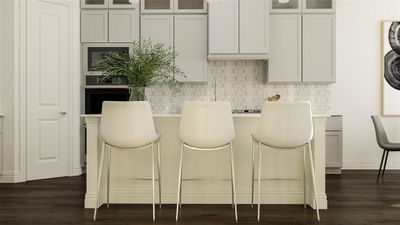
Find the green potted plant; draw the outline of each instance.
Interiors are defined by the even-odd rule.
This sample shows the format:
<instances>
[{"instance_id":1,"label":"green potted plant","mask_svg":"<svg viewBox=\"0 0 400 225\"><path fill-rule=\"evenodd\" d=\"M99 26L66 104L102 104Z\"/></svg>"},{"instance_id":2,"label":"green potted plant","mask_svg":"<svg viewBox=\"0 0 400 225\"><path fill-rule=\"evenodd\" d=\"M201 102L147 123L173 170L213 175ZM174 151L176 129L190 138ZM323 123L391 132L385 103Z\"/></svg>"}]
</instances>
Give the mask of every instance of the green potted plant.
<instances>
[{"instance_id":1,"label":"green potted plant","mask_svg":"<svg viewBox=\"0 0 400 225\"><path fill-rule=\"evenodd\" d=\"M166 47L162 44L157 43L153 43L149 40L142 40L133 42L132 51L131 53L114 54L114 53L106 54L102 60L97 63L97 70L103 72L102 82L115 78L119 78L127 84L130 94L130 101L142 101L146 100L145 89L157 83L167 84L171 90L175 93L180 90L181 83L177 81L176 77L185 77L184 73L175 65L175 59L177 56L177 52L170 47Z\"/></svg>"}]
</instances>

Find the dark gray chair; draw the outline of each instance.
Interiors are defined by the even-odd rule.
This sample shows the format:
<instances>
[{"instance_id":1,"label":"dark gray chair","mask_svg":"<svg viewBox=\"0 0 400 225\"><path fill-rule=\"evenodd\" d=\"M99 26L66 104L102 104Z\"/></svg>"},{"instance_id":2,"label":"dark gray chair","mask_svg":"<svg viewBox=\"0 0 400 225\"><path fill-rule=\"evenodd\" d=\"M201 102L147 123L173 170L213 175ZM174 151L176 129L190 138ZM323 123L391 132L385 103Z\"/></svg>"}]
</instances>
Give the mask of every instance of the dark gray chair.
<instances>
[{"instance_id":1,"label":"dark gray chair","mask_svg":"<svg viewBox=\"0 0 400 225\"><path fill-rule=\"evenodd\" d=\"M381 160L381 161L377 178L377 182L378 182L381 174L382 166L384 160L384 164L382 174L382 178L383 178L385 171L389 152L394 151L400 151L400 143L394 143L389 141L386 134L384 127L381 121L379 116L373 114L372 119L375 129L377 142L380 148L381 147L384 151Z\"/></svg>"}]
</instances>

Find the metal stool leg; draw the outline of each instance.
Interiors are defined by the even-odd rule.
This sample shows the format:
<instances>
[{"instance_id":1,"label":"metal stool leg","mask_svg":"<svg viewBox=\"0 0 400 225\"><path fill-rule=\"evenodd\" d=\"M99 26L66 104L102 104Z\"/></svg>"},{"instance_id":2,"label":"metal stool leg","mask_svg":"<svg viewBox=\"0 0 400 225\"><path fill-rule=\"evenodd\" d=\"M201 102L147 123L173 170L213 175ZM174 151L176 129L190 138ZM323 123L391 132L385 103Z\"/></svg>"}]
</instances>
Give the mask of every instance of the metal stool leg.
<instances>
[{"instance_id":1,"label":"metal stool leg","mask_svg":"<svg viewBox=\"0 0 400 225\"><path fill-rule=\"evenodd\" d=\"M254 177L255 163L254 148L254 140L252 140L252 182L251 189L252 187L251 198L251 206L253 209L254 199Z\"/></svg>"},{"instance_id":2,"label":"metal stool leg","mask_svg":"<svg viewBox=\"0 0 400 225\"><path fill-rule=\"evenodd\" d=\"M111 149L109 146L107 153L107 162L108 160L107 167L107 208L109 208L110 188L110 174L111 158Z\"/></svg>"},{"instance_id":3,"label":"metal stool leg","mask_svg":"<svg viewBox=\"0 0 400 225\"><path fill-rule=\"evenodd\" d=\"M155 161L154 152L154 143L151 144L152 160L152 201L153 217L153 221L155 221L155 166L154 159Z\"/></svg>"},{"instance_id":4,"label":"metal stool leg","mask_svg":"<svg viewBox=\"0 0 400 225\"><path fill-rule=\"evenodd\" d=\"M231 163L231 175L232 187L233 199L235 215L235 219L236 223L238 221L237 206L236 199L235 176L234 161L233 148L232 143L230 143Z\"/></svg>"},{"instance_id":5,"label":"metal stool leg","mask_svg":"<svg viewBox=\"0 0 400 225\"><path fill-rule=\"evenodd\" d=\"M386 150L384 150L382 156L381 160L378 174L376 182L377 181L378 183L380 176L382 167L384 159L386 155Z\"/></svg>"},{"instance_id":6,"label":"metal stool leg","mask_svg":"<svg viewBox=\"0 0 400 225\"><path fill-rule=\"evenodd\" d=\"M388 158L389 152L389 150L386 151L386 156L383 169L382 174L382 179L384 176L385 172Z\"/></svg>"},{"instance_id":7,"label":"metal stool leg","mask_svg":"<svg viewBox=\"0 0 400 225\"><path fill-rule=\"evenodd\" d=\"M161 157L160 153L161 155L160 148L160 141L158 141L157 146L157 163L158 175L159 195L159 205L160 209L162 207L161 192Z\"/></svg>"},{"instance_id":8,"label":"metal stool leg","mask_svg":"<svg viewBox=\"0 0 400 225\"><path fill-rule=\"evenodd\" d=\"M96 203L94 213L93 220L96 221L96 218L97 210L99 206L99 193L101 181L102 175L102 171L104 158L105 144L106 143L103 143L101 153L101 157L99 167L98 180L96 194Z\"/></svg>"},{"instance_id":9,"label":"metal stool leg","mask_svg":"<svg viewBox=\"0 0 400 225\"><path fill-rule=\"evenodd\" d=\"M261 155L261 143L258 143L258 149L259 153L258 160L258 205L257 216L257 220L260 221L260 209L261 193Z\"/></svg>"},{"instance_id":10,"label":"metal stool leg","mask_svg":"<svg viewBox=\"0 0 400 225\"><path fill-rule=\"evenodd\" d=\"M314 167L314 163L312 151L310 142L309 144L308 142L309 156L310 163L311 175L312 180L314 195L314 199L316 208L317 218L319 222L320 220L320 219L318 203L316 192L315 174Z\"/></svg>"},{"instance_id":11,"label":"metal stool leg","mask_svg":"<svg viewBox=\"0 0 400 225\"><path fill-rule=\"evenodd\" d=\"M304 208L307 208L306 195L307 191L306 172L306 149L304 145L303 150L303 185L304 191L303 196L304 194L303 198L305 199L303 199L304 203Z\"/></svg>"},{"instance_id":12,"label":"metal stool leg","mask_svg":"<svg viewBox=\"0 0 400 225\"><path fill-rule=\"evenodd\" d=\"M179 168L178 183L178 191L177 195L178 195L177 199L176 214L176 221L178 221L179 215L179 209L181 198L181 192L182 176L182 171L183 155L183 143L181 143L181 147L180 164Z\"/></svg>"}]
</instances>

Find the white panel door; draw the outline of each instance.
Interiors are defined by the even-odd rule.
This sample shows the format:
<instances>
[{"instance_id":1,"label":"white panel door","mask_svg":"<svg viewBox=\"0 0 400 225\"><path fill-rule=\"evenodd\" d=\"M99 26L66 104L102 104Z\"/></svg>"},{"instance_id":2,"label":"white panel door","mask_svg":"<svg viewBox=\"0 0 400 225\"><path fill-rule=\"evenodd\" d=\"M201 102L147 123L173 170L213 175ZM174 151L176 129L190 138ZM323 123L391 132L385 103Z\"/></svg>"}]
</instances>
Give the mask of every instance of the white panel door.
<instances>
[{"instance_id":1,"label":"white panel door","mask_svg":"<svg viewBox=\"0 0 400 225\"><path fill-rule=\"evenodd\" d=\"M108 10L82 10L81 13L81 42L108 42Z\"/></svg>"},{"instance_id":2,"label":"white panel door","mask_svg":"<svg viewBox=\"0 0 400 225\"><path fill-rule=\"evenodd\" d=\"M164 44L167 47L173 47L174 41L174 22L173 15L141 15L141 39L150 39L152 42Z\"/></svg>"},{"instance_id":3,"label":"white panel door","mask_svg":"<svg viewBox=\"0 0 400 225\"><path fill-rule=\"evenodd\" d=\"M302 66L301 56L302 44L302 34L301 15L289 15L271 15L270 36L270 50L268 80L270 82L301 82Z\"/></svg>"},{"instance_id":4,"label":"white panel door","mask_svg":"<svg viewBox=\"0 0 400 225\"><path fill-rule=\"evenodd\" d=\"M209 54L235 54L239 53L239 41L238 43L239 35L238 31L239 29L238 25L239 21L239 4L238 0L214 0L209 2Z\"/></svg>"},{"instance_id":5,"label":"white panel door","mask_svg":"<svg viewBox=\"0 0 400 225\"><path fill-rule=\"evenodd\" d=\"M303 15L303 82L335 82L335 15Z\"/></svg>"},{"instance_id":6,"label":"white panel door","mask_svg":"<svg viewBox=\"0 0 400 225\"><path fill-rule=\"evenodd\" d=\"M138 9L131 9L129 10L109 10L109 42L132 42L138 40L139 34L139 24Z\"/></svg>"},{"instance_id":7,"label":"white panel door","mask_svg":"<svg viewBox=\"0 0 400 225\"><path fill-rule=\"evenodd\" d=\"M186 78L177 77L178 80L184 82L207 82L207 43L207 15L177 15L175 18L175 48L179 55L176 60L176 65L186 74Z\"/></svg>"},{"instance_id":8,"label":"white panel door","mask_svg":"<svg viewBox=\"0 0 400 225\"><path fill-rule=\"evenodd\" d=\"M268 54L269 48L269 6L270 2L267 0L241 0L240 3L240 44L240 53L245 54Z\"/></svg>"},{"instance_id":9,"label":"white panel door","mask_svg":"<svg viewBox=\"0 0 400 225\"><path fill-rule=\"evenodd\" d=\"M29 0L27 6L27 31L28 35L27 44L27 151L27 180L41 179L64 176L68 175L69 124L68 105L68 82L71 77L72 53L72 2L67 0Z\"/></svg>"}]
</instances>

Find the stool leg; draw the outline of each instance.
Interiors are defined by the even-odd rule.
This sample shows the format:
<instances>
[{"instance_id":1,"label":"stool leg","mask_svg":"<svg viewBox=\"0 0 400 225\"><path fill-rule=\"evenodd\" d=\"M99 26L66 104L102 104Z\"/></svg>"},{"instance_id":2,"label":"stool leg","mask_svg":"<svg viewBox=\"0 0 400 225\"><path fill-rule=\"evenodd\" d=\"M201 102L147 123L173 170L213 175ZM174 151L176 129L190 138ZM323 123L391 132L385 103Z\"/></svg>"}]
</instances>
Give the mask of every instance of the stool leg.
<instances>
[{"instance_id":1,"label":"stool leg","mask_svg":"<svg viewBox=\"0 0 400 225\"><path fill-rule=\"evenodd\" d=\"M96 218L97 210L99 206L99 191L101 182L102 172L104 158L105 144L106 143L103 143L101 153L101 155L99 167L98 180L96 194L96 203L94 213L93 220L96 221Z\"/></svg>"},{"instance_id":2,"label":"stool leg","mask_svg":"<svg viewBox=\"0 0 400 225\"><path fill-rule=\"evenodd\" d=\"M254 140L252 140L252 182L251 189L252 187L251 198L251 208L253 208L254 200L254 176L255 164L254 149Z\"/></svg>"},{"instance_id":3,"label":"stool leg","mask_svg":"<svg viewBox=\"0 0 400 225\"><path fill-rule=\"evenodd\" d=\"M385 173L386 167L387 162L389 153L391 151L387 150L386 152L386 156L383 169L382 174L382 178L383 178Z\"/></svg>"},{"instance_id":4,"label":"stool leg","mask_svg":"<svg viewBox=\"0 0 400 225\"><path fill-rule=\"evenodd\" d=\"M318 221L320 221L319 210L317 197L316 192L315 174L314 167L314 163L312 151L310 142L309 144L308 142L309 157L310 163L311 174L312 182L314 193L314 198L316 209L317 217Z\"/></svg>"},{"instance_id":5,"label":"stool leg","mask_svg":"<svg viewBox=\"0 0 400 225\"><path fill-rule=\"evenodd\" d=\"M261 155L261 143L258 143L258 149L259 153L258 160L258 205L257 216L257 220L260 221L260 209L261 193Z\"/></svg>"},{"instance_id":6,"label":"stool leg","mask_svg":"<svg viewBox=\"0 0 400 225\"><path fill-rule=\"evenodd\" d=\"M179 213L179 208L181 200L181 189L182 177L182 173L183 155L183 143L181 143L181 148L180 163L179 167L178 184L178 191L177 195L178 195L177 199L176 214L176 221L178 221Z\"/></svg>"},{"instance_id":7,"label":"stool leg","mask_svg":"<svg viewBox=\"0 0 400 225\"><path fill-rule=\"evenodd\" d=\"M307 190L306 177L306 149L304 145L303 149L303 153L302 151L303 155L303 183L304 191L303 195L304 199L303 202L304 200L304 208L308 207L307 206L306 197Z\"/></svg>"},{"instance_id":8,"label":"stool leg","mask_svg":"<svg viewBox=\"0 0 400 225\"><path fill-rule=\"evenodd\" d=\"M162 204L161 197L161 157L160 153L161 155L160 148L160 141L158 141L157 146L157 157L158 163L157 161L158 177L159 193L159 206L161 209Z\"/></svg>"},{"instance_id":9,"label":"stool leg","mask_svg":"<svg viewBox=\"0 0 400 225\"><path fill-rule=\"evenodd\" d=\"M153 221L155 221L155 170L154 159L155 161L154 154L154 143L151 144L152 160L152 201L153 217Z\"/></svg>"},{"instance_id":10,"label":"stool leg","mask_svg":"<svg viewBox=\"0 0 400 225\"><path fill-rule=\"evenodd\" d=\"M110 187L110 173L111 157L111 149L109 146L107 153L107 162L108 160L107 165L107 208L109 208L109 203Z\"/></svg>"},{"instance_id":11,"label":"stool leg","mask_svg":"<svg viewBox=\"0 0 400 225\"><path fill-rule=\"evenodd\" d=\"M382 156L381 160L378 174L376 182L378 182L380 177L382 167L384 159L386 155L386 150L384 150Z\"/></svg>"},{"instance_id":12,"label":"stool leg","mask_svg":"<svg viewBox=\"0 0 400 225\"><path fill-rule=\"evenodd\" d=\"M236 223L238 221L237 206L236 199L235 176L234 162L233 147L232 143L230 143L231 163L231 178L232 186L233 200L235 215L235 219Z\"/></svg>"}]
</instances>

